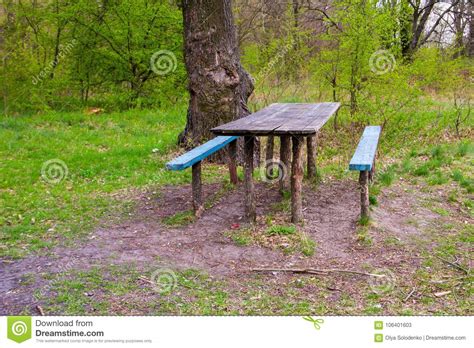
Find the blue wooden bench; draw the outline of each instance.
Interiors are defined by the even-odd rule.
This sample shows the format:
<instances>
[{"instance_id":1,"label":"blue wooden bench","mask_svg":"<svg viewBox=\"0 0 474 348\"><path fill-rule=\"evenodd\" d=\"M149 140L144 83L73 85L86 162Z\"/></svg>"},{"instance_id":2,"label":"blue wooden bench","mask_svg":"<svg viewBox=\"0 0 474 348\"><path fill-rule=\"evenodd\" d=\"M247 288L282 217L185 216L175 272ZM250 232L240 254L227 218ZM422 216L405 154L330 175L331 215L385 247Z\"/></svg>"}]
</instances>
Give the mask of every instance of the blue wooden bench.
<instances>
[{"instance_id":1,"label":"blue wooden bench","mask_svg":"<svg viewBox=\"0 0 474 348\"><path fill-rule=\"evenodd\" d=\"M211 140L174 159L166 164L167 169L172 170L183 170L189 167L192 167L192 176L193 208L196 216L199 217L202 213L204 209L202 194L201 167L201 161L228 145L229 145L229 165L230 179L233 184L237 184L238 180L237 173L236 159L237 153L237 136L217 136Z\"/></svg>"},{"instance_id":2,"label":"blue wooden bench","mask_svg":"<svg viewBox=\"0 0 474 348\"><path fill-rule=\"evenodd\" d=\"M372 181L375 170L375 161L378 143L381 131L381 126L367 126L364 131L361 139L349 165L349 169L351 170L360 172L359 181L361 192L361 218L367 218L369 214L369 181Z\"/></svg>"}]
</instances>

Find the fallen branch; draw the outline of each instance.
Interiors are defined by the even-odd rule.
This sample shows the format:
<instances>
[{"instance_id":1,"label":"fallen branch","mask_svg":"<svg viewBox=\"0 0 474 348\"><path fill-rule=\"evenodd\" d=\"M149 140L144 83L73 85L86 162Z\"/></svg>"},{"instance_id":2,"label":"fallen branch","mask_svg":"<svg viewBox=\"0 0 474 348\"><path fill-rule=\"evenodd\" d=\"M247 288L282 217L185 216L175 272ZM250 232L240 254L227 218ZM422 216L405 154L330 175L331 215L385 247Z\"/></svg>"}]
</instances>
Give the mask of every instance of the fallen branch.
<instances>
[{"instance_id":1,"label":"fallen branch","mask_svg":"<svg viewBox=\"0 0 474 348\"><path fill-rule=\"evenodd\" d=\"M439 297L441 297L449 294L453 291L444 291L440 292L434 293L434 296Z\"/></svg>"},{"instance_id":2,"label":"fallen branch","mask_svg":"<svg viewBox=\"0 0 474 348\"><path fill-rule=\"evenodd\" d=\"M41 306L37 305L36 307L41 316L45 316L45 314Z\"/></svg>"},{"instance_id":3,"label":"fallen branch","mask_svg":"<svg viewBox=\"0 0 474 348\"><path fill-rule=\"evenodd\" d=\"M279 269L255 268L250 271L261 272L284 272L299 273L303 273L321 275L327 275L331 273L347 273L361 275L381 278L386 277L386 275L369 273L358 271L351 270L333 269L314 269L310 268L306 269L291 268Z\"/></svg>"},{"instance_id":4,"label":"fallen branch","mask_svg":"<svg viewBox=\"0 0 474 348\"><path fill-rule=\"evenodd\" d=\"M469 271L458 264L445 259L437 255L435 255L435 257L457 269L462 271L466 274L469 274Z\"/></svg>"},{"instance_id":5,"label":"fallen branch","mask_svg":"<svg viewBox=\"0 0 474 348\"><path fill-rule=\"evenodd\" d=\"M156 285L156 283L155 283L144 276L140 276L138 279L144 282L148 283L152 285Z\"/></svg>"},{"instance_id":6,"label":"fallen branch","mask_svg":"<svg viewBox=\"0 0 474 348\"><path fill-rule=\"evenodd\" d=\"M405 298L403 301L403 302L407 302L410 297L415 293L416 289L415 286Z\"/></svg>"}]
</instances>

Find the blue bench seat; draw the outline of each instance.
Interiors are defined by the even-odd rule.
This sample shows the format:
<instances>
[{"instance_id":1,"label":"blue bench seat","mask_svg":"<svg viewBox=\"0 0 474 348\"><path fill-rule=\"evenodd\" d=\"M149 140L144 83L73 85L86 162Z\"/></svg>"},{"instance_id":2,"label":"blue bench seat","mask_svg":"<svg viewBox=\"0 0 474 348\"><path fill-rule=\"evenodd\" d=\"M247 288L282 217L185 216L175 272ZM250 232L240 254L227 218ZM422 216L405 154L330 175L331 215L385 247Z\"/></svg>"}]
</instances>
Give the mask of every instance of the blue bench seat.
<instances>
[{"instance_id":1,"label":"blue bench seat","mask_svg":"<svg viewBox=\"0 0 474 348\"><path fill-rule=\"evenodd\" d=\"M211 140L189 151L167 163L166 168L173 171L182 170L192 166L192 194L193 208L196 216L199 217L204 210L204 206L202 196L201 163L206 158L216 152L229 145L229 169L231 182L236 185L238 181L236 165L237 142L238 136L217 136Z\"/></svg>"},{"instance_id":2,"label":"blue bench seat","mask_svg":"<svg viewBox=\"0 0 474 348\"><path fill-rule=\"evenodd\" d=\"M369 214L369 183L373 178L375 170L375 161L377 150L377 148L381 132L381 126L367 126L364 130L362 137L352 158L349 165L349 170L360 171L359 180L361 195L361 218L368 218Z\"/></svg>"},{"instance_id":3,"label":"blue bench seat","mask_svg":"<svg viewBox=\"0 0 474 348\"><path fill-rule=\"evenodd\" d=\"M166 164L167 169L176 171L185 169L201 161L210 155L216 152L238 138L237 136L218 136L213 139L197 147L174 159Z\"/></svg>"},{"instance_id":4,"label":"blue bench seat","mask_svg":"<svg viewBox=\"0 0 474 348\"><path fill-rule=\"evenodd\" d=\"M359 171L371 171L374 163L379 139L381 131L381 126L367 126L364 131L362 137L354 154L350 162L349 167L350 170Z\"/></svg>"}]
</instances>

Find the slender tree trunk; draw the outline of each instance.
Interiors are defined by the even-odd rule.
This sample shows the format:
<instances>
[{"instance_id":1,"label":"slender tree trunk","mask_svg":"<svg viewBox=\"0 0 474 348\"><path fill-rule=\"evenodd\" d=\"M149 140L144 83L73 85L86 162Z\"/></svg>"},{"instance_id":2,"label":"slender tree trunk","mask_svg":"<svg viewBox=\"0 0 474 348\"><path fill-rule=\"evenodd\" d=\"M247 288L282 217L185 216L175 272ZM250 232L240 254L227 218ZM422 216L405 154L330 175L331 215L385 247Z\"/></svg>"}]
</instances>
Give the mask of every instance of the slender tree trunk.
<instances>
[{"instance_id":1,"label":"slender tree trunk","mask_svg":"<svg viewBox=\"0 0 474 348\"><path fill-rule=\"evenodd\" d=\"M464 1L460 1L454 8L454 26L455 32L454 45L456 50L454 54L454 58L460 57L465 54L465 49L463 39L465 26L463 24L463 17L465 10L465 5Z\"/></svg>"},{"instance_id":2,"label":"slender tree trunk","mask_svg":"<svg viewBox=\"0 0 474 348\"><path fill-rule=\"evenodd\" d=\"M470 5L469 13L470 11L469 24L469 32L467 52L469 57L474 57L474 1L471 1L469 7Z\"/></svg>"},{"instance_id":3,"label":"slender tree trunk","mask_svg":"<svg viewBox=\"0 0 474 348\"><path fill-rule=\"evenodd\" d=\"M185 130L179 135L179 142L188 147L196 145L213 137L210 131L211 128L242 117L248 115L247 100L253 90L253 83L251 77L241 66L237 40L236 30L233 19L231 0L183 0L184 35L185 39L185 62L188 75L188 88L190 97Z\"/></svg>"}]
</instances>

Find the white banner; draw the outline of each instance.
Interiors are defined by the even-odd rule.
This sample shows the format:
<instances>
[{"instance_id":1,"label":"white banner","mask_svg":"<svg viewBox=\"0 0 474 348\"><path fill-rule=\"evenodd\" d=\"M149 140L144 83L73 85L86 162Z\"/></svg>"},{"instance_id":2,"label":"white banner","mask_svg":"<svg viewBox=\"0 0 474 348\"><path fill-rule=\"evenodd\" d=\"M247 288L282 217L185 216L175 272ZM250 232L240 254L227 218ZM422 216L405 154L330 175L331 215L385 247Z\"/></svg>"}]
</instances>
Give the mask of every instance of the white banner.
<instances>
[{"instance_id":1,"label":"white banner","mask_svg":"<svg viewBox=\"0 0 474 348\"><path fill-rule=\"evenodd\" d=\"M327 347L336 345L347 347L407 346L414 347L474 347L473 337L474 317L302 317L3 317L0 321L0 347L27 347L67 347L80 345L90 347L118 346L181 347L292 347Z\"/></svg>"}]
</instances>

